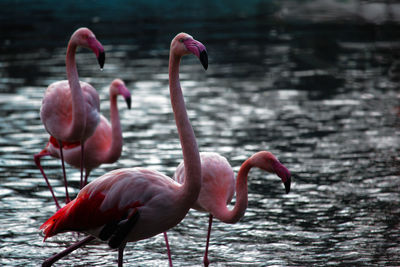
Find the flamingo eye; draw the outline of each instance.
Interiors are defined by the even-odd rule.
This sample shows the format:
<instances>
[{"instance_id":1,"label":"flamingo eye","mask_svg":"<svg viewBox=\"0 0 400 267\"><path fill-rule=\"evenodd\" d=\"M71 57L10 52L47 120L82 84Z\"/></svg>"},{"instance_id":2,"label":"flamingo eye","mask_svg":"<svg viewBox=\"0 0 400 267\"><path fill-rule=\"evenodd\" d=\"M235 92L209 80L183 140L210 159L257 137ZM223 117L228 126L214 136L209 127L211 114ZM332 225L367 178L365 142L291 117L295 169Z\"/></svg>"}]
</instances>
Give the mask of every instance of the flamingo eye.
<instances>
[{"instance_id":1,"label":"flamingo eye","mask_svg":"<svg viewBox=\"0 0 400 267\"><path fill-rule=\"evenodd\" d=\"M185 39L184 38L180 38L179 41L179 42L183 43Z\"/></svg>"}]
</instances>

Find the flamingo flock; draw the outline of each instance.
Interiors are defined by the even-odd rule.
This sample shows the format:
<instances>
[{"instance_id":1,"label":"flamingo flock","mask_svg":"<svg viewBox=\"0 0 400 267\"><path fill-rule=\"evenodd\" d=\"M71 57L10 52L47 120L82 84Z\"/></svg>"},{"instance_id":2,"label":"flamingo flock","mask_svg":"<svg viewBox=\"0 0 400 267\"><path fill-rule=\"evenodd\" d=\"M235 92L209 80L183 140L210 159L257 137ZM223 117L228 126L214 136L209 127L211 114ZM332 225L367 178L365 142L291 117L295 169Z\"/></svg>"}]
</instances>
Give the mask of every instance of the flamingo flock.
<instances>
[{"instance_id":1,"label":"flamingo flock","mask_svg":"<svg viewBox=\"0 0 400 267\"><path fill-rule=\"evenodd\" d=\"M87 183L91 171L102 164L116 162L122 154L123 139L117 104L117 96L121 94L130 110L131 94L121 79L114 79L109 87L110 105L110 123L100 112L99 94L90 84L80 81L75 61L75 55L78 47L90 48L96 56L102 69L105 61L104 49L91 30L82 27L73 33L68 44L66 56L66 64L67 80L53 83L46 90L40 112L40 117L46 130L50 135L49 140L43 150L34 155L34 160L45 180L54 201L57 211L40 226L45 240L55 235L70 231L84 233L86 237L45 260L41 266L49 266L78 248L96 239L107 242L109 247L118 250L118 266L122 266L124 250L127 243L142 240L163 233L167 247L169 266L172 266L172 257L166 232L181 222L191 208L208 213L209 221L206 245L203 261L204 266L209 266L208 249L212 222L214 217L223 222L232 224L237 222L244 216L248 203L248 176L251 168L255 167L278 176L284 185L286 193L290 192L291 176L289 170L269 151L259 151L243 162L235 179L233 170L226 158L216 153L200 153L192 126L188 117L179 76L179 69L182 57L191 54L196 56L206 71L208 67L208 54L205 46L187 33L179 33L171 41L169 59L169 90L172 109L181 146L183 159L172 178L159 172L141 167L128 167L113 170ZM45 156L60 158L64 182L66 204L61 206L39 161ZM81 171L80 190L74 200L70 199L64 161ZM236 192L236 202L231 210L228 206Z\"/></svg>"}]
</instances>

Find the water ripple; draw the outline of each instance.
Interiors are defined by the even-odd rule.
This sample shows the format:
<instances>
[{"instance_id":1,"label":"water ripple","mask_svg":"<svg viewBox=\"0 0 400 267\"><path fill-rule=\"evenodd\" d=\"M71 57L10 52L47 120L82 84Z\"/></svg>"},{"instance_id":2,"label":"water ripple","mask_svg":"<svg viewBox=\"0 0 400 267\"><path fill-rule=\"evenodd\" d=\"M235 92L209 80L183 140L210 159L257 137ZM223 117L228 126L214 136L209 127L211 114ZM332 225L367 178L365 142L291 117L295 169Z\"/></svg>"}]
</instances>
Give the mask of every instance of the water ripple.
<instances>
[{"instance_id":1,"label":"water ripple","mask_svg":"<svg viewBox=\"0 0 400 267\"><path fill-rule=\"evenodd\" d=\"M184 59L181 70L182 87L188 111L201 151L215 151L227 157L236 173L244 160L259 150L270 150L292 173L292 189L288 195L277 177L259 170L252 170L249 176L249 193L248 208L243 219L232 225L214 220L209 255L212 266L325 266L350 265L375 266L400 264L399 227L400 209L398 172L400 135L398 114L399 104L398 84L386 70L392 69L394 48L400 43L385 27L349 27L341 24L321 25L272 24L261 19L249 18L239 21L184 24L182 30L193 31L207 44L211 64L205 73L195 58ZM78 239L74 234L59 235L44 242L37 228L56 210L46 185L33 161L33 154L39 152L46 144L48 136L39 118L39 111L45 88L54 81L65 79L65 30L54 41L41 34L42 41L22 49L5 46L0 56L0 203L1 235L0 265L38 265L45 259ZM90 181L114 168L144 166L172 176L183 156L170 104L168 86L168 48L170 36L158 33L174 31L183 26L172 21L158 29L158 23L140 23L146 34L137 34L130 19L115 28L101 20L91 25L97 28L107 51L107 61L104 71L99 71L95 57L87 50L78 51L77 62L81 79L92 83L100 94L102 112L109 117L108 87L113 78L123 78L132 93L132 109L127 111L121 99L120 108L121 124L124 131L124 148L120 160L113 164L105 164L91 173ZM191 210L183 221L168 232L174 264L178 266L201 266L206 238L208 218L205 214ZM128 245L125 254L125 263L147 266L167 265L167 259L163 236L159 236ZM96 241L61 260L60 265L87 266L116 264L117 252ZM42 161L56 195L63 201L64 189L59 159L47 159ZM69 190L73 197L79 192L79 170L68 167ZM43 41L49 47L40 47ZM373 41L365 36L375 36Z\"/></svg>"}]
</instances>

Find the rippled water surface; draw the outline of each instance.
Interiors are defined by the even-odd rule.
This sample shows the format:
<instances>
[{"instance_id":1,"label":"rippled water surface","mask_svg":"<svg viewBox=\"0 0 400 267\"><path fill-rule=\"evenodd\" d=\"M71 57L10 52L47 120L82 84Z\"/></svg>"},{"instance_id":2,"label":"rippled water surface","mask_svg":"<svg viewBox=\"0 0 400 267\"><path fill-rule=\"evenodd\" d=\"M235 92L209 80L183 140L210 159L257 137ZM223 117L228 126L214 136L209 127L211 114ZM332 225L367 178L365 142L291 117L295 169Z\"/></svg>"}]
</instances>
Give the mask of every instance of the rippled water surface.
<instances>
[{"instance_id":1,"label":"rippled water surface","mask_svg":"<svg viewBox=\"0 0 400 267\"><path fill-rule=\"evenodd\" d=\"M46 144L48 136L38 116L44 89L52 82L65 78L65 47L71 33L80 26L90 27L106 48L106 63L103 71L99 71L94 55L85 50L79 50L77 56L80 79L91 83L100 93L102 113L109 117L108 87L113 78L122 78L132 93L132 110L127 110L122 100L119 104L124 137L124 148L120 161L103 165L92 172L90 179L94 179L108 171L121 167L145 166L172 176L182 157L168 94L168 52L170 40L177 32L186 31L205 44L209 54L209 69L205 72L195 57L187 57L182 60L181 79L188 111L201 151L215 151L226 157L237 172L242 162L256 151L269 149L293 174L292 192L285 194L283 186L276 177L254 169L249 175L249 204L245 216L233 226L214 220L210 249L211 266L259 266L400 265L400 184L399 75L400 27L395 20L378 24L362 20L321 20L310 12L310 18L286 17L288 9L272 4L258 7L261 14L211 15L208 20L202 7L196 7L202 16L191 13L179 18L178 13L162 17L132 14L133 6L108 7L99 3L93 8L66 4L58 8L43 1L35 7L25 1L6 1L2 4L0 53L0 266L37 266L46 258L78 240L75 234L63 234L49 239L44 243L38 228L55 210L51 196L39 171L33 161L33 154L39 152ZM201 266L208 220L207 214L190 211L184 220L169 232L173 261L176 266ZM164 266L168 264L163 236L128 244L125 252L126 265ZM63 266L108 266L116 263L117 253L102 243L93 242L57 263ZM47 159L43 163L58 196L62 197L64 193L59 160ZM76 196L79 186L79 171L69 167L70 192ZM19 4L26 5L24 10L19 9Z\"/></svg>"}]
</instances>

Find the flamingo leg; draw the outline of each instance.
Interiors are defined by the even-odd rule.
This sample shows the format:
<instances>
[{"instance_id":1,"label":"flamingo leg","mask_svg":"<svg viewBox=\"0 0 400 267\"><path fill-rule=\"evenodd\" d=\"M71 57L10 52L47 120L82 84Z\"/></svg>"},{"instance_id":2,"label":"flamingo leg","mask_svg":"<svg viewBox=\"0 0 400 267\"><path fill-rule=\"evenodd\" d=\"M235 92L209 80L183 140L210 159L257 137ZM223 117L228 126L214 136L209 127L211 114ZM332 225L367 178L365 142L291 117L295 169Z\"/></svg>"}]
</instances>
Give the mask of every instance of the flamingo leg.
<instances>
[{"instance_id":1,"label":"flamingo leg","mask_svg":"<svg viewBox=\"0 0 400 267\"><path fill-rule=\"evenodd\" d=\"M118 252L118 267L122 267L123 265L123 255L124 249L126 245L126 243L122 244L120 247L119 245Z\"/></svg>"},{"instance_id":2,"label":"flamingo leg","mask_svg":"<svg viewBox=\"0 0 400 267\"><path fill-rule=\"evenodd\" d=\"M169 262L169 266L171 267L173 266L172 262L171 251L170 253L170 248L167 235L167 232L162 233L164 234L164 238L166 243L168 258Z\"/></svg>"},{"instance_id":3,"label":"flamingo leg","mask_svg":"<svg viewBox=\"0 0 400 267\"><path fill-rule=\"evenodd\" d=\"M66 203L69 203L71 201L69 197L68 189L68 185L66 175L64 160L62 145L62 141L60 140L58 140L60 151L60 157L62 165L63 174L64 178L64 182L66 194Z\"/></svg>"},{"instance_id":4,"label":"flamingo leg","mask_svg":"<svg viewBox=\"0 0 400 267\"><path fill-rule=\"evenodd\" d=\"M211 230L212 226L213 216L210 212L209 217L209 224L207 236L206 247L203 262L205 267L207 267L209 265L208 252L209 243Z\"/></svg>"},{"instance_id":5,"label":"flamingo leg","mask_svg":"<svg viewBox=\"0 0 400 267\"><path fill-rule=\"evenodd\" d=\"M41 157L46 156L51 154L45 151L43 151L39 153L34 155L34 159L35 163L36 164L45 180L48 187L55 202L58 211L61 208L55 195L53 190L43 169L40 162Z\"/></svg>"},{"instance_id":6,"label":"flamingo leg","mask_svg":"<svg viewBox=\"0 0 400 267\"><path fill-rule=\"evenodd\" d=\"M80 171L81 176L80 179L80 188L83 188L86 184L87 180L86 182L86 176L85 178L85 182L84 184L83 177L84 161L84 143L85 142L81 141L81 154Z\"/></svg>"},{"instance_id":7,"label":"flamingo leg","mask_svg":"<svg viewBox=\"0 0 400 267\"><path fill-rule=\"evenodd\" d=\"M88 236L82 240L75 243L69 247L58 253L47 259L42 263L42 267L45 267L50 266L57 261L75 250L84 245L95 239L96 238L92 236Z\"/></svg>"},{"instance_id":8,"label":"flamingo leg","mask_svg":"<svg viewBox=\"0 0 400 267\"><path fill-rule=\"evenodd\" d=\"M83 187L87 185L89 174L90 176L90 169L89 171L86 167L85 170L85 177Z\"/></svg>"}]
</instances>

